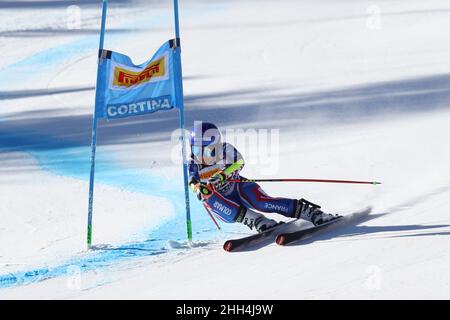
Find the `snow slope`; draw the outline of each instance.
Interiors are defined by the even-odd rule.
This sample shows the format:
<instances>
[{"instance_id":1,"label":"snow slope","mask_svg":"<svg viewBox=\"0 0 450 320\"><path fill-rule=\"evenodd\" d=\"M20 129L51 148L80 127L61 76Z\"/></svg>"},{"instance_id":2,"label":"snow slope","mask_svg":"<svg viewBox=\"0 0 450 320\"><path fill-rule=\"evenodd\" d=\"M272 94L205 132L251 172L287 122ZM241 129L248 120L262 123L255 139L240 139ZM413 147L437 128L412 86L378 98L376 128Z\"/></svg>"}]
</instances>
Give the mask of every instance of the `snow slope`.
<instances>
[{"instance_id":1,"label":"snow slope","mask_svg":"<svg viewBox=\"0 0 450 320\"><path fill-rule=\"evenodd\" d=\"M361 224L336 230L301 244L287 247L269 246L256 251L229 254L221 250L222 240L248 233L242 226L226 225L220 235L193 198L194 238L203 244L193 249L171 249L166 241L184 239L183 202L179 165L172 162L176 142L169 139L178 122L174 111L99 126L99 156L94 219L94 243L115 245L109 249L83 253L87 198L90 122L95 81L95 57L99 8L97 4L82 5L82 29L75 32L64 32L64 6L2 8L2 15L16 22L14 30L9 24L0 29L2 57L0 68L0 148L0 215L0 298L243 298L309 298L449 298L450 286L450 241L449 123L450 119L449 6L446 1L310 1L267 1L181 2L181 14L187 121L210 120L227 129L279 129L279 146L266 155L239 140L236 146L255 164L247 165L243 173L247 177L304 177L381 180L382 186L303 184L263 184L265 191L274 196L302 197L321 204L325 210L346 214L372 205L372 215ZM136 62L145 60L164 40L172 37L171 3L122 2L113 8L106 43L109 48L129 54ZM33 21L32 10L39 10L46 19ZM26 80L19 73L32 67L35 73Z\"/></svg>"}]
</instances>

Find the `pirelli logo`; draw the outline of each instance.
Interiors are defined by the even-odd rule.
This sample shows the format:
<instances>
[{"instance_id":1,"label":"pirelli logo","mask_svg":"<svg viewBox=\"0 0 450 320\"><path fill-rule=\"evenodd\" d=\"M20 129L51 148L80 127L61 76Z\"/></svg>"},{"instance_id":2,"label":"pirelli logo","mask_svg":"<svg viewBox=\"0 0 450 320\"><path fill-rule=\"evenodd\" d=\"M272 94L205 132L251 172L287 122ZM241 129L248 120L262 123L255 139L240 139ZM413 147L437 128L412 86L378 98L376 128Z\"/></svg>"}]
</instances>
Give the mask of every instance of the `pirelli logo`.
<instances>
[{"instance_id":1,"label":"pirelli logo","mask_svg":"<svg viewBox=\"0 0 450 320\"><path fill-rule=\"evenodd\" d=\"M111 86L113 88L118 88L125 89L129 88L133 86L137 86L146 83L153 82L167 79L167 69L166 56L162 57L150 62L145 68L140 70L136 68L130 68L125 66L119 65L113 65L112 68L113 68Z\"/></svg>"}]
</instances>

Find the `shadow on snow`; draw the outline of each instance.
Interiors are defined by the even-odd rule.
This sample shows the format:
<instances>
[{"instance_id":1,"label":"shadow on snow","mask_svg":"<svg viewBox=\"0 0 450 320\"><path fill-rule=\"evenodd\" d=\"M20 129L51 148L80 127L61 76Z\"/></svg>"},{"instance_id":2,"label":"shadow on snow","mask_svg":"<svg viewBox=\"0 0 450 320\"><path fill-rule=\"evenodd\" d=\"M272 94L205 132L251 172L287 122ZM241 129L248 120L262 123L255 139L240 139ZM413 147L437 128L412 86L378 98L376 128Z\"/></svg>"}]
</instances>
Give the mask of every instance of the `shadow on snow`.
<instances>
[{"instance_id":1,"label":"shadow on snow","mask_svg":"<svg viewBox=\"0 0 450 320\"><path fill-rule=\"evenodd\" d=\"M189 128L195 120L214 121L221 127L234 126L245 128L296 128L296 130L308 130L320 124L326 124L330 126L343 125L366 121L379 121L421 112L426 112L450 108L450 74L445 74L418 78L378 83L310 93L284 94L274 89L261 88L250 90L239 90L197 95L187 95L185 99L186 111L186 124ZM37 111L25 111L4 117L0 123L0 151L42 151L78 147L86 147L90 146L91 124L91 115L64 115L64 109L45 109ZM178 112L172 111L155 113L150 116L132 117L118 121L99 121L98 145L110 145L158 142L170 142L171 132L178 128ZM49 92L45 90L34 90L28 93L23 91L0 93L0 99L16 98L91 90L89 87L55 89Z\"/></svg>"}]
</instances>

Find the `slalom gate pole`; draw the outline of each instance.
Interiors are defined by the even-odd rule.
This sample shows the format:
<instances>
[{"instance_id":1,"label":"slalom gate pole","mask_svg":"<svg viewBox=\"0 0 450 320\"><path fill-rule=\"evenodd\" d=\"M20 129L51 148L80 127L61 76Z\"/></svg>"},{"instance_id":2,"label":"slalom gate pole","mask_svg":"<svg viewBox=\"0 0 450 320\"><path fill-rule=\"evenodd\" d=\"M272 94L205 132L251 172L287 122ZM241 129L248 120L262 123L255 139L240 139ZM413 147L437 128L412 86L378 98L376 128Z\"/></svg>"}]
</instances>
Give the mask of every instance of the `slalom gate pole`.
<instances>
[{"instance_id":1,"label":"slalom gate pole","mask_svg":"<svg viewBox=\"0 0 450 320\"><path fill-rule=\"evenodd\" d=\"M89 190L88 213L87 236L87 246L89 250L92 245L92 227L93 205L94 178L95 174L95 159L96 153L97 131L97 123L98 121L96 115L96 104L94 108L92 125L91 144L91 165L90 169ZM100 54L103 49L104 43L104 38L106 21L107 7L107 0L102 0L102 12L101 27L99 45L99 57L98 61L97 82L97 86L100 80L100 65L102 62L102 58ZM96 89L96 96L98 93Z\"/></svg>"},{"instance_id":2,"label":"slalom gate pole","mask_svg":"<svg viewBox=\"0 0 450 320\"><path fill-rule=\"evenodd\" d=\"M363 184L380 185L381 183L382 182L372 181L364 181L342 180L338 180L318 179L244 179L240 180L228 180L231 182L239 183L260 182L305 182L326 183L331 183L352 184Z\"/></svg>"},{"instance_id":3,"label":"slalom gate pole","mask_svg":"<svg viewBox=\"0 0 450 320\"><path fill-rule=\"evenodd\" d=\"M174 10L175 38L174 45L175 49L174 60L178 74L175 81L175 91L177 106L179 109L179 126L181 133L182 152L183 170L184 193L185 199L186 223L188 241L192 241L192 225L190 211L188 177L188 172L187 162L184 130L185 128L184 105L183 87L182 78L181 52L180 43L179 15L178 12L178 0L173 0Z\"/></svg>"}]
</instances>

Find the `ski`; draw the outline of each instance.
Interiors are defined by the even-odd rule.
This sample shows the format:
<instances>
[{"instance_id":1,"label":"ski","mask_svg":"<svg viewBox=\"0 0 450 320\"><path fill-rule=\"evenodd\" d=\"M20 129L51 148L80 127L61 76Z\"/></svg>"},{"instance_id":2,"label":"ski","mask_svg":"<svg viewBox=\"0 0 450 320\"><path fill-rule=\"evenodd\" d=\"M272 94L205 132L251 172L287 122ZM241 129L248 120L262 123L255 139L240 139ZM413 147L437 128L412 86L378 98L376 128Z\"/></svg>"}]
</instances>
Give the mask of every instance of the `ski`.
<instances>
[{"instance_id":1,"label":"ski","mask_svg":"<svg viewBox=\"0 0 450 320\"><path fill-rule=\"evenodd\" d=\"M282 232L288 232L297 228L295 228L299 222L298 220L294 220L286 223L282 223L268 230L261 233L256 234L241 238L228 240L224 243L223 247L225 251L230 252L240 251L260 245L268 244L273 242L278 234Z\"/></svg>"},{"instance_id":2,"label":"ski","mask_svg":"<svg viewBox=\"0 0 450 320\"><path fill-rule=\"evenodd\" d=\"M328 222L320 225L288 233L282 233L276 236L276 243L279 245L285 245L295 241L299 241L308 238L314 234L318 232L329 228L333 225L335 225L344 220L343 217L339 217Z\"/></svg>"},{"instance_id":3,"label":"ski","mask_svg":"<svg viewBox=\"0 0 450 320\"><path fill-rule=\"evenodd\" d=\"M367 216L370 212L372 208L368 208L362 211L354 213L349 215L340 217L323 224L316 226L291 232L279 233L276 238L276 243L279 245L287 245L291 243L307 239L315 235L320 234L323 232L332 230L342 225L345 225L351 222L355 222Z\"/></svg>"},{"instance_id":4,"label":"ski","mask_svg":"<svg viewBox=\"0 0 450 320\"><path fill-rule=\"evenodd\" d=\"M361 219L366 216L371 212L371 208L367 208L362 211L343 216L318 226L305 228L305 226L302 220L294 220L286 223L280 224L262 233L256 234L241 238L228 240L223 244L223 249L228 252L232 252L243 251L260 247L275 242L280 245L286 245L292 242L303 240L319 233L323 231L328 230L342 224L347 224Z\"/></svg>"}]
</instances>

